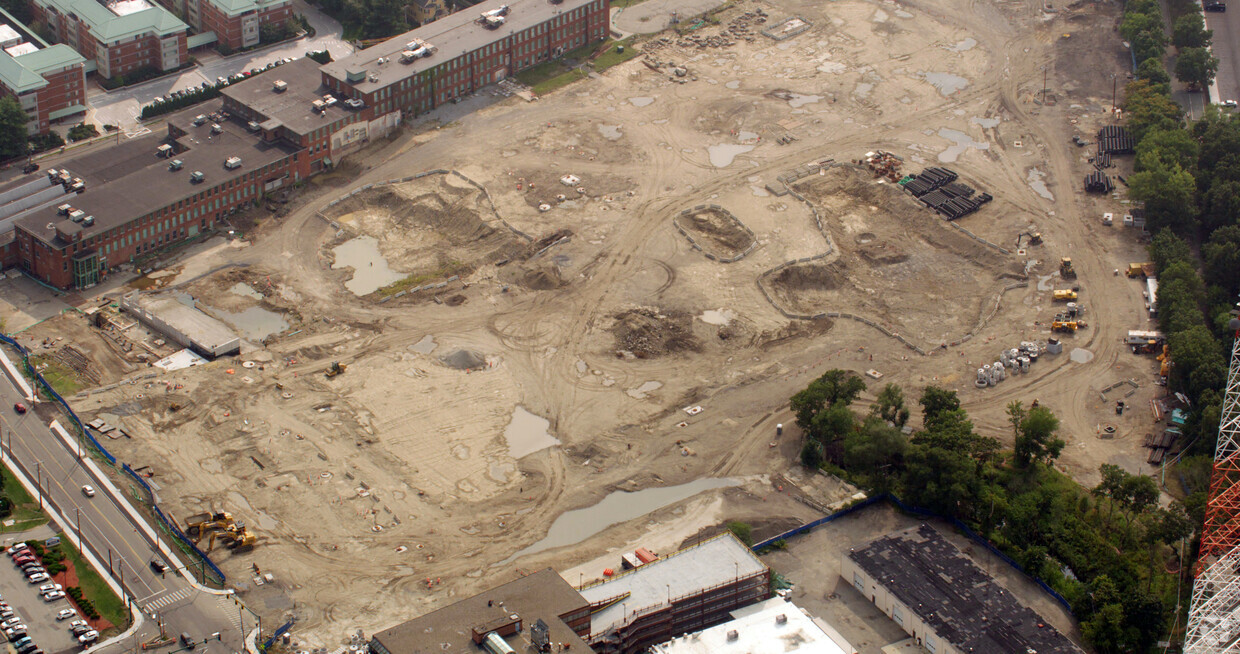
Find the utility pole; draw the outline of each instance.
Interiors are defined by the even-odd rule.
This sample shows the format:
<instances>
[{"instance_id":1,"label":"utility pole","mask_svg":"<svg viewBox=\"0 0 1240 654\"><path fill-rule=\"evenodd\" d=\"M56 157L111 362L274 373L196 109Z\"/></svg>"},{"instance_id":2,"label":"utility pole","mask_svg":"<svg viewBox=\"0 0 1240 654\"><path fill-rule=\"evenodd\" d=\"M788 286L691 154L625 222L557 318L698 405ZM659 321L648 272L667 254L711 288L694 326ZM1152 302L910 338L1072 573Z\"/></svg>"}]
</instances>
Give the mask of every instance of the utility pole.
<instances>
[{"instance_id":1,"label":"utility pole","mask_svg":"<svg viewBox=\"0 0 1240 654\"><path fill-rule=\"evenodd\" d=\"M38 492L40 512L43 510L43 491L41 483L41 462L36 461L36 488Z\"/></svg>"},{"instance_id":2,"label":"utility pole","mask_svg":"<svg viewBox=\"0 0 1240 654\"><path fill-rule=\"evenodd\" d=\"M1117 82L1117 78L1116 74L1112 73L1111 75L1113 83L1112 102L1112 120L1114 120L1114 116L1117 108L1116 102Z\"/></svg>"}]
</instances>

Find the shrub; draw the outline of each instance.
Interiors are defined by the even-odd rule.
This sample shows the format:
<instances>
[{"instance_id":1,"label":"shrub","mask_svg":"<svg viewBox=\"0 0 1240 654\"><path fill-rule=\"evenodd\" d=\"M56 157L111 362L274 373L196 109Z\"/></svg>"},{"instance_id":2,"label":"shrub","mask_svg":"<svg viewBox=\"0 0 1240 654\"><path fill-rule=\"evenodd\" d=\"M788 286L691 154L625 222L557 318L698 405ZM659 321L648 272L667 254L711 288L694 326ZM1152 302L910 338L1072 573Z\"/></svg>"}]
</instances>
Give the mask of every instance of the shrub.
<instances>
[{"instance_id":1,"label":"shrub","mask_svg":"<svg viewBox=\"0 0 1240 654\"><path fill-rule=\"evenodd\" d=\"M99 135L99 131L93 124L81 123L70 128L68 135L70 141L74 142L91 138Z\"/></svg>"},{"instance_id":2,"label":"shrub","mask_svg":"<svg viewBox=\"0 0 1240 654\"><path fill-rule=\"evenodd\" d=\"M727 523L727 529L730 531L746 545L749 546L753 544L752 535L752 527L747 523L735 521Z\"/></svg>"}]
</instances>

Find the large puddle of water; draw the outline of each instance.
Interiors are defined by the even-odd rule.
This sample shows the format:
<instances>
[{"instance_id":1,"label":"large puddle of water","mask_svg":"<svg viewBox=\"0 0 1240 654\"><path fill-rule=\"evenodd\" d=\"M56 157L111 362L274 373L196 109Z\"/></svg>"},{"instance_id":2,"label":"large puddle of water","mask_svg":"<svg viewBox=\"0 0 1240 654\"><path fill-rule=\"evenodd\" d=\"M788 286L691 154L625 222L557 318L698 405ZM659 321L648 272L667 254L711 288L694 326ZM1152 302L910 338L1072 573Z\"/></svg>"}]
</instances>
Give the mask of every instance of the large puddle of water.
<instances>
[{"instance_id":1,"label":"large puddle of water","mask_svg":"<svg viewBox=\"0 0 1240 654\"><path fill-rule=\"evenodd\" d=\"M359 296L365 296L404 278L404 274L390 269L386 260L379 251L377 238L369 236L359 236L334 248L335 261L332 265L332 269L352 268L354 272L350 280L345 282L346 289Z\"/></svg>"},{"instance_id":2,"label":"large puddle of water","mask_svg":"<svg viewBox=\"0 0 1240 654\"><path fill-rule=\"evenodd\" d=\"M271 335L285 331L288 327L288 323L281 314L261 307L251 307L239 312L230 312L215 308L211 308L210 312L217 318L231 326L247 339L260 341Z\"/></svg>"},{"instance_id":3,"label":"large puddle of water","mask_svg":"<svg viewBox=\"0 0 1240 654\"><path fill-rule=\"evenodd\" d=\"M958 42L951 46L947 46L947 49L958 53L967 51L973 49L978 43L975 39L968 37L963 40Z\"/></svg>"},{"instance_id":4,"label":"large puddle of water","mask_svg":"<svg viewBox=\"0 0 1240 654\"><path fill-rule=\"evenodd\" d=\"M505 429L504 435L509 449L509 455L515 460L546 448L560 444L559 440L548 433L549 421L528 411L521 406L517 406L514 410L511 421Z\"/></svg>"},{"instance_id":5,"label":"large puddle of water","mask_svg":"<svg viewBox=\"0 0 1240 654\"><path fill-rule=\"evenodd\" d=\"M981 127L989 129L997 127L1000 123L1000 119L996 117L987 118L977 117L971 117L971 123L981 126Z\"/></svg>"},{"instance_id":6,"label":"large puddle of water","mask_svg":"<svg viewBox=\"0 0 1240 654\"><path fill-rule=\"evenodd\" d=\"M939 154L938 158L940 162L948 163L957 161L959 156L971 148L982 150L989 150L989 144L985 142L978 142L973 140L971 136L960 131L944 128L937 131L939 136L955 143Z\"/></svg>"},{"instance_id":7,"label":"large puddle of water","mask_svg":"<svg viewBox=\"0 0 1240 654\"><path fill-rule=\"evenodd\" d=\"M1091 351L1080 348L1074 348L1070 353L1070 358L1073 362L1082 363L1086 363L1090 361L1094 358L1094 355Z\"/></svg>"},{"instance_id":8,"label":"large puddle of water","mask_svg":"<svg viewBox=\"0 0 1240 654\"><path fill-rule=\"evenodd\" d=\"M719 326L726 326L736 316L733 311L726 309L720 309L716 310L705 310L698 318L708 324Z\"/></svg>"},{"instance_id":9,"label":"large puddle of water","mask_svg":"<svg viewBox=\"0 0 1240 654\"><path fill-rule=\"evenodd\" d=\"M948 96L967 87L970 81L963 77L954 74L941 72L920 72L916 75L921 79L933 85L943 96Z\"/></svg>"},{"instance_id":10,"label":"large puddle of water","mask_svg":"<svg viewBox=\"0 0 1240 654\"><path fill-rule=\"evenodd\" d=\"M1031 188L1040 196L1050 201L1054 201L1054 197L1047 187L1044 179L1046 174L1036 168L1031 168L1027 175L1027 180Z\"/></svg>"},{"instance_id":11,"label":"large puddle of water","mask_svg":"<svg viewBox=\"0 0 1240 654\"><path fill-rule=\"evenodd\" d=\"M613 141L622 138L621 125L604 125L600 124L598 127L600 134L607 139Z\"/></svg>"},{"instance_id":12,"label":"large puddle of water","mask_svg":"<svg viewBox=\"0 0 1240 654\"><path fill-rule=\"evenodd\" d=\"M720 144L708 147L709 159L711 165L717 168L723 168L732 164L736 156L752 151L755 147L754 145L730 144Z\"/></svg>"},{"instance_id":13,"label":"large puddle of water","mask_svg":"<svg viewBox=\"0 0 1240 654\"><path fill-rule=\"evenodd\" d=\"M264 296L247 284L242 282L238 282L231 287L227 291L233 294L258 300L262 300Z\"/></svg>"},{"instance_id":14,"label":"large puddle of water","mask_svg":"<svg viewBox=\"0 0 1240 654\"><path fill-rule=\"evenodd\" d=\"M626 394L635 399L645 399L648 394L662 387L662 383L658 381L647 381L638 387L626 390Z\"/></svg>"},{"instance_id":15,"label":"large puddle of water","mask_svg":"<svg viewBox=\"0 0 1240 654\"><path fill-rule=\"evenodd\" d=\"M725 478L707 478L676 486L653 488L633 492L615 491L593 506L563 513L552 523L546 537L513 555L502 563L507 563L522 556L554 548L578 543L609 527L644 515L693 496L704 491L740 485L740 480Z\"/></svg>"}]
</instances>

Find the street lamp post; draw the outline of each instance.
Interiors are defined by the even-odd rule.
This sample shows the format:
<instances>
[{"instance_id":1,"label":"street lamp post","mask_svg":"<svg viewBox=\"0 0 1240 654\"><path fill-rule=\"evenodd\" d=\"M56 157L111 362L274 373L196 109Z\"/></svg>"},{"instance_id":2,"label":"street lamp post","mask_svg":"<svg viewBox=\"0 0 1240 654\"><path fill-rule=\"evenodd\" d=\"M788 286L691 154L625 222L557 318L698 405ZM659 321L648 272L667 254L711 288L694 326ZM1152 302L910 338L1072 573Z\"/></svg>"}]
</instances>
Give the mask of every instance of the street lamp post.
<instances>
[{"instance_id":1,"label":"street lamp post","mask_svg":"<svg viewBox=\"0 0 1240 654\"><path fill-rule=\"evenodd\" d=\"M43 490L41 484L41 462L36 461L36 488L38 492L40 511L43 511Z\"/></svg>"}]
</instances>

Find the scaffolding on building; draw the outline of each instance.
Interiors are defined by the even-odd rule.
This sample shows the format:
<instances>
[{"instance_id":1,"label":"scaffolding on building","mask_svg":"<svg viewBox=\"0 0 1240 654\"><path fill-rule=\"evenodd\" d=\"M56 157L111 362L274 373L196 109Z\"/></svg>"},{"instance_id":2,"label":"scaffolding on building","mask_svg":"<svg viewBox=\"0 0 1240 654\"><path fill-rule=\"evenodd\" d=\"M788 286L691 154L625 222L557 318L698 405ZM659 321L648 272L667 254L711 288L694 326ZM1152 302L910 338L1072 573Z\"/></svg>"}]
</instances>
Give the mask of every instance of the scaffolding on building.
<instances>
[{"instance_id":1,"label":"scaffolding on building","mask_svg":"<svg viewBox=\"0 0 1240 654\"><path fill-rule=\"evenodd\" d=\"M1211 654L1240 653L1240 318L1233 317L1230 324L1234 337L1212 473L1183 651L1187 654Z\"/></svg>"}]
</instances>

